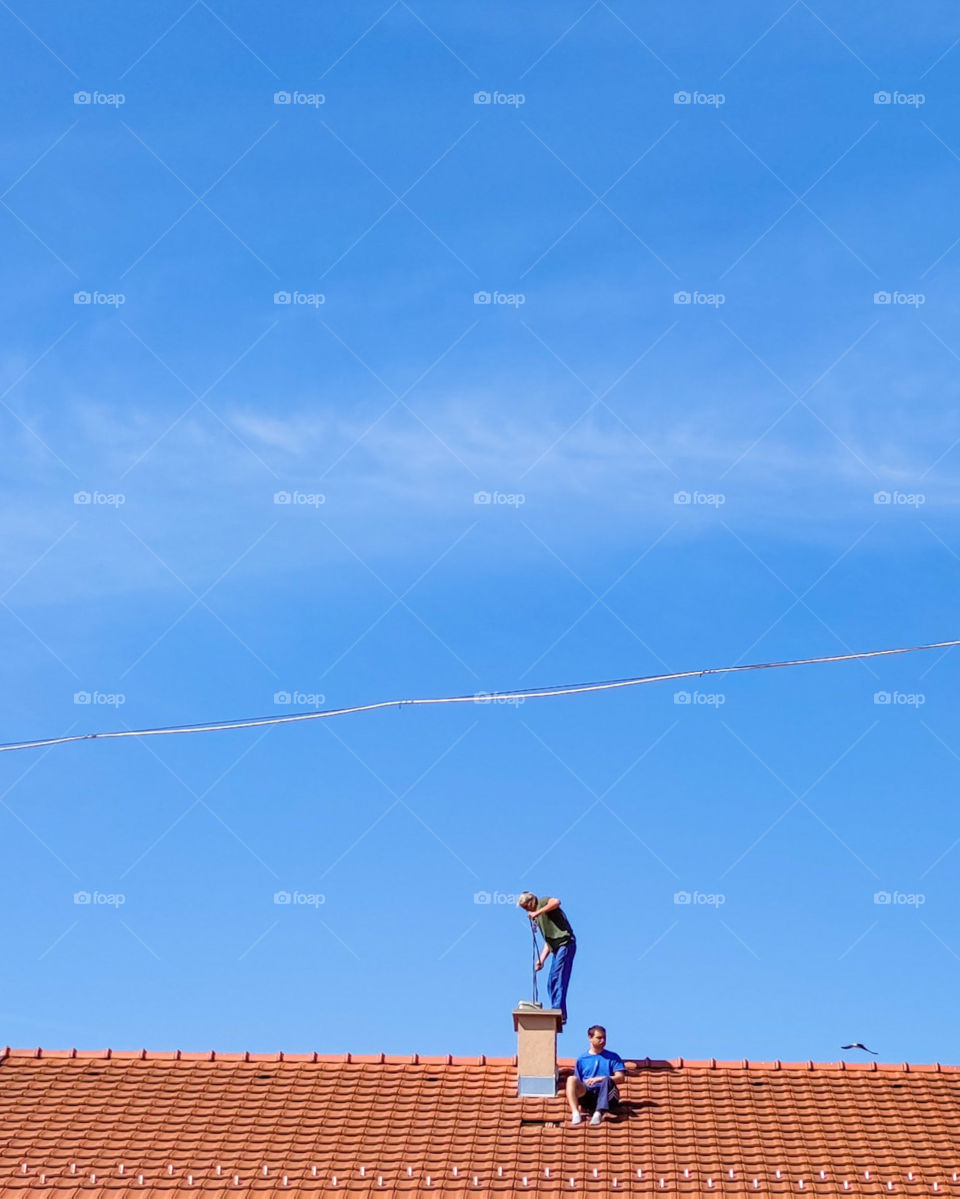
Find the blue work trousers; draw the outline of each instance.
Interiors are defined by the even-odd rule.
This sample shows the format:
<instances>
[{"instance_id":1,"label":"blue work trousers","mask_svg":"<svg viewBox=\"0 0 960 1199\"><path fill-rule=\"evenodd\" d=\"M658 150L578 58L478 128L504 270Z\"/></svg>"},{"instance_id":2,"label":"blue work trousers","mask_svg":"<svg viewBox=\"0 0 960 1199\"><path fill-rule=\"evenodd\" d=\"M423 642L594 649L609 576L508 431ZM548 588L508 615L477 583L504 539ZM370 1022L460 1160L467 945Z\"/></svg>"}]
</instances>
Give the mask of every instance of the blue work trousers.
<instances>
[{"instance_id":1,"label":"blue work trousers","mask_svg":"<svg viewBox=\"0 0 960 1199\"><path fill-rule=\"evenodd\" d=\"M609 1113L611 1100L619 1101L619 1096L618 1088L610 1077L603 1077L600 1082L593 1086L587 1087L586 1094L596 1096L595 1111L602 1113Z\"/></svg>"},{"instance_id":2,"label":"blue work trousers","mask_svg":"<svg viewBox=\"0 0 960 1199\"><path fill-rule=\"evenodd\" d=\"M561 1011L563 1022L567 1019L566 1000L572 966L576 951L576 942L574 938L560 946L553 952L551 965L548 981L548 991L550 1006Z\"/></svg>"}]
</instances>

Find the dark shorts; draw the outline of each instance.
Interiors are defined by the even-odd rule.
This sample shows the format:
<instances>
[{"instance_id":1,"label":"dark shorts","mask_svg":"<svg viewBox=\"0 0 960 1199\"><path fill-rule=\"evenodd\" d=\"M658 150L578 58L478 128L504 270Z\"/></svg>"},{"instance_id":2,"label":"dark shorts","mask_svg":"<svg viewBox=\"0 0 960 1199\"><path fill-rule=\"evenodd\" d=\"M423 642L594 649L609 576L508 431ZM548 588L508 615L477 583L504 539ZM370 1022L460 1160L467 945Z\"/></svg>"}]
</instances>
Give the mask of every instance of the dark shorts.
<instances>
[{"instance_id":1,"label":"dark shorts","mask_svg":"<svg viewBox=\"0 0 960 1199\"><path fill-rule=\"evenodd\" d=\"M587 1088L584 1093L580 1098L580 1105L586 1110L591 1111L595 1109L598 1096L597 1088ZM616 1107L620 1101L620 1096L615 1083L610 1087L609 1098L612 1107Z\"/></svg>"}]
</instances>

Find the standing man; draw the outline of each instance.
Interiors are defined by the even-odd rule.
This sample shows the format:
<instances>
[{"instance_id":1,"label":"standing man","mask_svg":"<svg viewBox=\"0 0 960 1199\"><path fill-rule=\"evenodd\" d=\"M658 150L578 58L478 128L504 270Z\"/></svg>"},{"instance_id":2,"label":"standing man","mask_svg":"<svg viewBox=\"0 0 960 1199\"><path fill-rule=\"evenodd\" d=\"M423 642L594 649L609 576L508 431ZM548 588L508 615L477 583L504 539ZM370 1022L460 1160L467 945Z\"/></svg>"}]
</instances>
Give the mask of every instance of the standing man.
<instances>
[{"instance_id":1,"label":"standing man","mask_svg":"<svg viewBox=\"0 0 960 1199\"><path fill-rule=\"evenodd\" d=\"M617 1084L623 1082L625 1074L625 1063L616 1053L606 1050L606 1031L602 1026L594 1025L588 1031L590 1050L578 1058L574 1071L567 1080L566 1093L571 1111L571 1124L580 1124L582 1120L579 1104L580 1099L588 1094L596 1096L595 1109L590 1121L591 1126L602 1124L604 1114L609 1112L610 1102L620 1099Z\"/></svg>"},{"instance_id":2,"label":"standing man","mask_svg":"<svg viewBox=\"0 0 960 1199\"><path fill-rule=\"evenodd\" d=\"M538 926L545 943L535 967L538 971L542 969L548 956L553 955L553 960L548 978L548 994L551 1007L562 1012L561 1027L567 1020L566 999L572 966L576 950L576 939L558 898L550 897L539 898L529 891L524 891L518 898L518 904Z\"/></svg>"}]
</instances>

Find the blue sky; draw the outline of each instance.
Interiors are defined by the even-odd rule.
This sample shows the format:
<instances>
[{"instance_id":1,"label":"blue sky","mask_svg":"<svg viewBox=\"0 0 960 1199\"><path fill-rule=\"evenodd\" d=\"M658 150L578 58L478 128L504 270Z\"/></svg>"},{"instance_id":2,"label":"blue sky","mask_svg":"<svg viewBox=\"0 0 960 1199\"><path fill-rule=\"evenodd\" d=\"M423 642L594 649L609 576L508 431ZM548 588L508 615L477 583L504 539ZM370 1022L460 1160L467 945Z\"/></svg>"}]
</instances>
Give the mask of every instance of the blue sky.
<instances>
[{"instance_id":1,"label":"blue sky","mask_svg":"<svg viewBox=\"0 0 960 1199\"><path fill-rule=\"evenodd\" d=\"M242 2L68 5L3 5L2 320L4 740L596 679L923 643L956 637L960 428L956 194L960 164L954 12L945 5L632 3L272 5ZM960 1060L952 996L958 980L955 654L933 654L700 680L696 683L583 697L382 712L267 730L84 744L0 757L6 925L1 1041L20 1046L512 1054L511 1006L530 991L527 920L500 898L527 888L561 897L579 937L564 1053L598 1020L624 1055L829 1060L856 1039L893 1061Z\"/></svg>"}]
</instances>

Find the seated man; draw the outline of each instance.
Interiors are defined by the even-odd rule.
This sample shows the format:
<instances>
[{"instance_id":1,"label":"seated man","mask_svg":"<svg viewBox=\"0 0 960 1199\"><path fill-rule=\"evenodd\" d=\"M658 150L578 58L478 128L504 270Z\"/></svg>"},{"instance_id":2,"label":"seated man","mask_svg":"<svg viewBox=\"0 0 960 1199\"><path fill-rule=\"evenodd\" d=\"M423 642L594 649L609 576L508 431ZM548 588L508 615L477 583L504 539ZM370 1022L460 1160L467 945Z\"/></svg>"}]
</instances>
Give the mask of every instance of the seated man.
<instances>
[{"instance_id":1,"label":"seated man","mask_svg":"<svg viewBox=\"0 0 960 1199\"><path fill-rule=\"evenodd\" d=\"M609 1112L610 1101L619 1102L618 1083L622 1083L625 1075L625 1063L615 1052L605 1050L606 1031L602 1026L594 1025L587 1031L591 1050L578 1058L574 1071L567 1080L566 1093L571 1110L571 1124L581 1124L580 1100L585 1097L589 1098L596 1097L594 1113L590 1121L591 1126L602 1124L604 1113Z\"/></svg>"}]
</instances>

